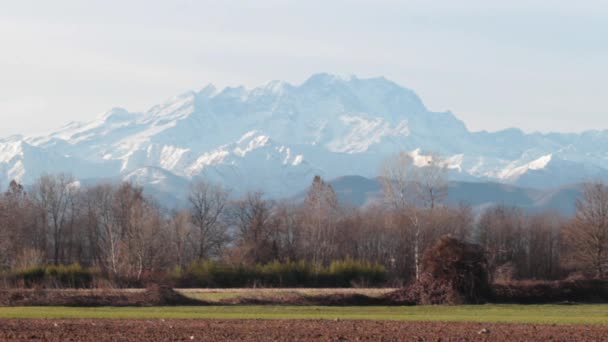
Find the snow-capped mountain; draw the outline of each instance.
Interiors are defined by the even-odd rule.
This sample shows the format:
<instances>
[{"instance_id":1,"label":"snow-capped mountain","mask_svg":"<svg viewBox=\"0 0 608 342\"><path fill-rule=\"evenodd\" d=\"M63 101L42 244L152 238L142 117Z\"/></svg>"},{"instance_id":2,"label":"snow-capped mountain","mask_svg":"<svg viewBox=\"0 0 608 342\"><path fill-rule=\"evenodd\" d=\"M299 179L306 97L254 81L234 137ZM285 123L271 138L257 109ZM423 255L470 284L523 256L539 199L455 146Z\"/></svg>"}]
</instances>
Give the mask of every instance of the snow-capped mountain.
<instances>
[{"instance_id":1,"label":"snow-capped mountain","mask_svg":"<svg viewBox=\"0 0 608 342\"><path fill-rule=\"evenodd\" d=\"M48 135L31 137L15 136L0 140L0 183L7 184L12 178L28 184L44 173L70 172L78 178L95 179L120 178L138 183L162 194L183 194L190 180L201 177L222 183L237 194L250 190L262 190L272 197L290 196L307 186L315 173L329 179L347 175L358 175L371 178L377 176L381 162L397 151L408 151L421 165L431 154L443 156L447 160L452 180L489 181L540 188L549 188L597 177L608 178L608 131L591 131L580 134L526 134L516 128L495 132L471 132L451 112L430 112L415 93L384 78L344 78L326 74L316 74L298 86L276 80L251 90L241 87L216 88L212 85L176 96L142 113L135 113L116 107L91 122L71 123Z\"/></svg>"}]
</instances>

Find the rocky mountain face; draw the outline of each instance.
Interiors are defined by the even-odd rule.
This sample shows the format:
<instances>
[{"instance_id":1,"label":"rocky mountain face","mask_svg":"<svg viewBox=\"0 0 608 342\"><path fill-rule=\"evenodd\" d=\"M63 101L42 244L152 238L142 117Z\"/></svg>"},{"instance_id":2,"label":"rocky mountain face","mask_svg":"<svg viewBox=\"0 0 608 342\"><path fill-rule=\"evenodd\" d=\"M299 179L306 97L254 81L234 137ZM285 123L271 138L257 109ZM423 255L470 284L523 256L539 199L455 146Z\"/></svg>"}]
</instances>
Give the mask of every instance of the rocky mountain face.
<instances>
[{"instance_id":1,"label":"rocky mountain face","mask_svg":"<svg viewBox=\"0 0 608 342\"><path fill-rule=\"evenodd\" d=\"M406 151L422 166L430 155L440 155L446 159L452 181L491 182L545 190L596 178L608 179L608 131L591 131L580 134L539 133L527 134L515 128L496 132L471 132L451 112L430 112L414 92L384 78L343 78L327 74L316 74L300 85L274 81L253 89L240 87L217 89L212 85L174 97L139 114L115 107L91 122L71 123L48 135L28 137L16 136L0 139L0 184L8 184L13 178L28 185L43 173L67 172L85 180L128 180L143 186L159 196L184 197L189 181L200 177L224 184L237 195L250 190L262 190L270 197L289 197L308 186L316 173L329 180L348 175L357 175L368 178L377 177L381 162L398 151Z\"/></svg>"}]
</instances>

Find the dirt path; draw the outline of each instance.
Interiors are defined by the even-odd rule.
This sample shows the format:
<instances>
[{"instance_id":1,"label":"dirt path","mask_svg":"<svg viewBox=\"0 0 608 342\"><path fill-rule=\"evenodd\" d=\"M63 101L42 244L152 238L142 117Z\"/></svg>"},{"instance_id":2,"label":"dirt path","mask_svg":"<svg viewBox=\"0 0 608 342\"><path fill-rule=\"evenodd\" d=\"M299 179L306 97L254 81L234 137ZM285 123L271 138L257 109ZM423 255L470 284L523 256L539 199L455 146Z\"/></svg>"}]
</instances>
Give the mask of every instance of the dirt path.
<instances>
[{"instance_id":1,"label":"dirt path","mask_svg":"<svg viewBox=\"0 0 608 342\"><path fill-rule=\"evenodd\" d=\"M461 323L419 323L356 321L256 320L53 320L31 319L29 320L0 320L0 340L91 341L139 341L143 340L168 341L289 341L305 340L328 341L495 341L608 341L608 326L569 326Z\"/></svg>"}]
</instances>

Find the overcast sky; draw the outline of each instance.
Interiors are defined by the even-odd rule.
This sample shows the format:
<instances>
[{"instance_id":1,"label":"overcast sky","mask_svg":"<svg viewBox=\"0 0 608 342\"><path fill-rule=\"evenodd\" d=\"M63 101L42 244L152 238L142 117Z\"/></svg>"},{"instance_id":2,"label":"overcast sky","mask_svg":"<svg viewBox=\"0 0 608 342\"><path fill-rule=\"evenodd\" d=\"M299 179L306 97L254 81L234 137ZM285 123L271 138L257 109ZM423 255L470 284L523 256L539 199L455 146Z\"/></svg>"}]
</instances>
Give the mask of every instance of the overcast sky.
<instances>
[{"instance_id":1,"label":"overcast sky","mask_svg":"<svg viewBox=\"0 0 608 342\"><path fill-rule=\"evenodd\" d=\"M212 83L219 86L243 84L251 87L277 78L298 84L314 73L323 72L364 77L382 75L417 92L430 109L436 111L451 110L473 130L495 130L516 126L528 131L576 131L608 128L608 6L605 1L540 1L369 1L287 0L215 1L154 0L136 1L0 0L0 136L43 133L71 121L90 120L111 107L122 106L132 111L142 111L174 95Z\"/></svg>"}]
</instances>

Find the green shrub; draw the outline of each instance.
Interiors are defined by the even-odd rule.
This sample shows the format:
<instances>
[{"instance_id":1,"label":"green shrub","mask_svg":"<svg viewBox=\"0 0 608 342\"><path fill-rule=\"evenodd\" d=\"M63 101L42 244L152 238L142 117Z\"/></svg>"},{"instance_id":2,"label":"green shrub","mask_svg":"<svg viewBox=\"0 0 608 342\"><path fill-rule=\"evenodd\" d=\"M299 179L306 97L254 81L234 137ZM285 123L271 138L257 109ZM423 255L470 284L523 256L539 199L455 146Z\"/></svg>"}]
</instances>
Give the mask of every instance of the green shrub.
<instances>
[{"instance_id":1,"label":"green shrub","mask_svg":"<svg viewBox=\"0 0 608 342\"><path fill-rule=\"evenodd\" d=\"M181 279L177 281L182 285L189 287L237 287L246 286L246 283L252 276L253 271L243 266L239 266L235 267L226 265L212 261L196 261L187 267L182 273Z\"/></svg>"},{"instance_id":2,"label":"green shrub","mask_svg":"<svg viewBox=\"0 0 608 342\"><path fill-rule=\"evenodd\" d=\"M14 271L8 274L8 279L17 284L24 287L45 286L64 288L83 288L90 287L93 281L94 276L94 272L77 264L70 265L46 266L38 266L20 270Z\"/></svg>"},{"instance_id":3,"label":"green shrub","mask_svg":"<svg viewBox=\"0 0 608 342\"><path fill-rule=\"evenodd\" d=\"M346 259L332 262L328 269L328 280L336 284L333 286L344 287L352 286L354 282L365 284L377 284L386 281L386 269L381 265L372 263L365 261L359 261L351 259Z\"/></svg>"},{"instance_id":4,"label":"green shrub","mask_svg":"<svg viewBox=\"0 0 608 342\"><path fill-rule=\"evenodd\" d=\"M82 266L77 263L69 265L48 266L45 271L46 280L56 283L59 287L69 287L74 288L89 287L93 279L93 275L91 271L82 267Z\"/></svg>"},{"instance_id":5,"label":"green shrub","mask_svg":"<svg viewBox=\"0 0 608 342\"><path fill-rule=\"evenodd\" d=\"M17 271L13 278L22 281L25 287L31 287L37 284L42 284L44 280L45 272L44 267L36 266Z\"/></svg>"},{"instance_id":6,"label":"green shrub","mask_svg":"<svg viewBox=\"0 0 608 342\"><path fill-rule=\"evenodd\" d=\"M250 287L254 286L277 287L349 287L357 283L371 286L383 284L386 280L387 271L382 265L350 259L332 262L328 267L317 266L305 261L291 261L283 263L276 261L267 264L249 265L228 265L213 261L197 261L188 266L185 270L177 269L173 272L173 279L179 287Z\"/></svg>"}]
</instances>

